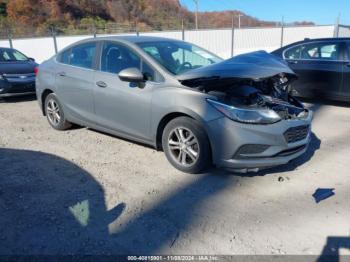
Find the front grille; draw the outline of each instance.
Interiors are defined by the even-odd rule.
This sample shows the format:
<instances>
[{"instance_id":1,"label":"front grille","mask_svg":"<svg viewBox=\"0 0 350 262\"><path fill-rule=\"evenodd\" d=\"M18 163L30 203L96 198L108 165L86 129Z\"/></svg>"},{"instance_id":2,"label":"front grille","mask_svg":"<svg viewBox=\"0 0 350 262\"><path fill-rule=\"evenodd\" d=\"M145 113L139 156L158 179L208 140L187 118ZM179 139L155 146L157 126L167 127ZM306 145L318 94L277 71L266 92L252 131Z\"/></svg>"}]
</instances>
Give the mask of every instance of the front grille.
<instances>
[{"instance_id":1,"label":"front grille","mask_svg":"<svg viewBox=\"0 0 350 262\"><path fill-rule=\"evenodd\" d=\"M289 128L284 134L285 140L286 138L287 143L294 143L305 139L307 136L309 132L310 126L308 125L304 125L306 126L301 126Z\"/></svg>"}]
</instances>

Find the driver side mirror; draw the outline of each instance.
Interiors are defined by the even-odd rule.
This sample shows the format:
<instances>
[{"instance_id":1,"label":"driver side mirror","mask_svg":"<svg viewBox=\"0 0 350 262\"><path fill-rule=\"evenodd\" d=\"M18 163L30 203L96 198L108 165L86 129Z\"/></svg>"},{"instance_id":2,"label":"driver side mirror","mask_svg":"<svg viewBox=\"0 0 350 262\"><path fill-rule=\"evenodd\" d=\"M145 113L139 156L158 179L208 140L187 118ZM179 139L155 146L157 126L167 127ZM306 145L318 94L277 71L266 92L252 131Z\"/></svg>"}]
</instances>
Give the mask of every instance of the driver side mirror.
<instances>
[{"instance_id":1,"label":"driver side mirror","mask_svg":"<svg viewBox=\"0 0 350 262\"><path fill-rule=\"evenodd\" d=\"M145 80L144 76L141 71L137 68L128 68L123 70L118 74L118 75L121 81L134 83L138 83L145 82Z\"/></svg>"},{"instance_id":2,"label":"driver side mirror","mask_svg":"<svg viewBox=\"0 0 350 262\"><path fill-rule=\"evenodd\" d=\"M34 62L35 62L35 59L33 58L28 58L29 61Z\"/></svg>"}]
</instances>

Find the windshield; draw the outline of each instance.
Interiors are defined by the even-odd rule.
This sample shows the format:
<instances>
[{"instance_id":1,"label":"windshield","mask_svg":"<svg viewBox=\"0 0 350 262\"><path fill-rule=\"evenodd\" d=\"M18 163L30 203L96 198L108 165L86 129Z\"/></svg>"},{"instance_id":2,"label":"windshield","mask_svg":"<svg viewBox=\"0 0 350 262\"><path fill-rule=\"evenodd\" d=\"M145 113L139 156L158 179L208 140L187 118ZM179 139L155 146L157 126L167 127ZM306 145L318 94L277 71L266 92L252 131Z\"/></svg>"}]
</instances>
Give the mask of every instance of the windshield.
<instances>
[{"instance_id":1,"label":"windshield","mask_svg":"<svg viewBox=\"0 0 350 262\"><path fill-rule=\"evenodd\" d=\"M185 42L169 41L161 41L157 42L146 42L136 44L140 47L148 54L159 63L166 69L173 74L178 75L186 72L190 70L206 66L222 61L222 59L207 51L191 44Z\"/></svg>"},{"instance_id":2,"label":"windshield","mask_svg":"<svg viewBox=\"0 0 350 262\"><path fill-rule=\"evenodd\" d=\"M16 50L12 49L0 49L0 62L5 62L22 61L28 61L29 59L23 54Z\"/></svg>"}]
</instances>

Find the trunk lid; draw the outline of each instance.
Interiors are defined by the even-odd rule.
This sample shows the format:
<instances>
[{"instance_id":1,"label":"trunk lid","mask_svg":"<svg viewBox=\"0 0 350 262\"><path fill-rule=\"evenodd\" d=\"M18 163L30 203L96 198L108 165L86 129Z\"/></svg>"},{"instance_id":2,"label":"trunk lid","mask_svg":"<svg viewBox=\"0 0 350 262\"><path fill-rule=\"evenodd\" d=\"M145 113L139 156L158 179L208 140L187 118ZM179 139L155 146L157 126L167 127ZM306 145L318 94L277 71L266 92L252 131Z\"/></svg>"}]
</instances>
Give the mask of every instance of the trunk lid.
<instances>
[{"instance_id":1,"label":"trunk lid","mask_svg":"<svg viewBox=\"0 0 350 262\"><path fill-rule=\"evenodd\" d=\"M34 62L28 61L24 61L22 62L0 62L0 74L27 74L34 73L34 68L38 65Z\"/></svg>"}]
</instances>

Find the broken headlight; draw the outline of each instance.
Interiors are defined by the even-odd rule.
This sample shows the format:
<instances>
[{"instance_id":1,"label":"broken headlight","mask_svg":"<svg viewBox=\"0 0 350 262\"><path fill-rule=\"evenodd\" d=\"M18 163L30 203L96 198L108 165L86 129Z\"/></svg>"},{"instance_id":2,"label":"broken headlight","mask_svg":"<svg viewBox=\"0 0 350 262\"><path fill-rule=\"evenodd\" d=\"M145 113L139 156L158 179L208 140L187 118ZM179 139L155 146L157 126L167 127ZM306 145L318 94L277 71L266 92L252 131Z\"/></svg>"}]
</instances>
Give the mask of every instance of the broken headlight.
<instances>
[{"instance_id":1,"label":"broken headlight","mask_svg":"<svg viewBox=\"0 0 350 262\"><path fill-rule=\"evenodd\" d=\"M276 112L272 110L266 109L249 109L239 108L219 102L211 99L207 99L207 102L230 119L238 122L250 124L272 124L277 122L281 120L280 116Z\"/></svg>"}]
</instances>

